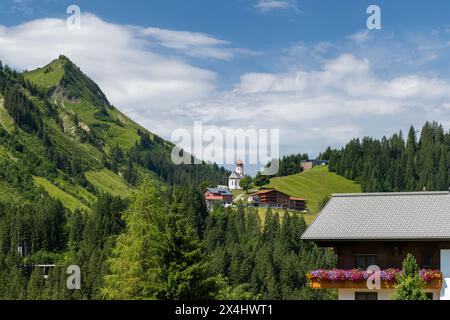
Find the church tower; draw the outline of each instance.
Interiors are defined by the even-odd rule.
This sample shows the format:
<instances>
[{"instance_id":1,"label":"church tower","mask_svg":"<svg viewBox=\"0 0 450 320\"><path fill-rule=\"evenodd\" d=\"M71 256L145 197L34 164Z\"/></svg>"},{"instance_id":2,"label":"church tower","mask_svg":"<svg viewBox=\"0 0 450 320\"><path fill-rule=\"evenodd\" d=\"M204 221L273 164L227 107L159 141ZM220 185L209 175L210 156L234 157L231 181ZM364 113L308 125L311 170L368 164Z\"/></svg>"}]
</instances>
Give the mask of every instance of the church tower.
<instances>
[{"instance_id":1,"label":"church tower","mask_svg":"<svg viewBox=\"0 0 450 320\"><path fill-rule=\"evenodd\" d=\"M244 177L243 162L240 160L239 159L236 163L236 169L230 175L228 179L228 186L230 190L241 189L240 184L240 180Z\"/></svg>"},{"instance_id":2,"label":"church tower","mask_svg":"<svg viewBox=\"0 0 450 320\"><path fill-rule=\"evenodd\" d=\"M237 160L236 167L236 172L240 174L240 175L244 175L243 166L243 162L241 160Z\"/></svg>"}]
</instances>

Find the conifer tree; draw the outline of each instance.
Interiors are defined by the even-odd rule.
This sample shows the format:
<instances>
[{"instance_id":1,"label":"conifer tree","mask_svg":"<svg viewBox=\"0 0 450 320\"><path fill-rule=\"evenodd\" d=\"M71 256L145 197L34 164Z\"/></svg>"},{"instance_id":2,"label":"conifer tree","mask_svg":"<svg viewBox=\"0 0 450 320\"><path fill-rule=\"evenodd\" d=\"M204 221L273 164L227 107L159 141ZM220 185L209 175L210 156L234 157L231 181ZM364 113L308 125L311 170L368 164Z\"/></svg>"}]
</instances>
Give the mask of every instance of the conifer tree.
<instances>
[{"instance_id":1,"label":"conifer tree","mask_svg":"<svg viewBox=\"0 0 450 320\"><path fill-rule=\"evenodd\" d=\"M417 264L416 260L412 254L408 254L402 264L403 270L402 269L403 274L398 278L393 297L396 300L427 300L426 294L423 290L425 285L419 274L419 268Z\"/></svg>"},{"instance_id":2,"label":"conifer tree","mask_svg":"<svg viewBox=\"0 0 450 320\"><path fill-rule=\"evenodd\" d=\"M157 299L194 299L207 298L215 294L215 279L209 276L208 266L198 237L185 212L180 212L176 198L174 205L170 206L161 187L150 181L146 181L135 194L132 202L124 217L126 224L125 233L119 235L113 255L109 260L111 273L105 277L105 285L102 292L106 298L115 299L136 299L140 298Z\"/></svg>"}]
</instances>

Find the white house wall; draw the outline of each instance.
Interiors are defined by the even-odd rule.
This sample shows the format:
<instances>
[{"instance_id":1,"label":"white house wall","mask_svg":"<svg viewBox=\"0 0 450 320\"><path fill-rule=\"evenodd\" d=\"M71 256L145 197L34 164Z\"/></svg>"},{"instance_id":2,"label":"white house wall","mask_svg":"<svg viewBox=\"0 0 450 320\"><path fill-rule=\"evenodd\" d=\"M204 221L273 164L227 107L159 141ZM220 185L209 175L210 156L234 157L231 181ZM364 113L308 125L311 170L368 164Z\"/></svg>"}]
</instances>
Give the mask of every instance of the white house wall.
<instances>
[{"instance_id":1,"label":"white house wall","mask_svg":"<svg viewBox=\"0 0 450 320\"><path fill-rule=\"evenodd\" d=\"M448 249L441 249L440 252L440 270L442 273L442 287L440 293L440 299L443 300L450 300L450 250Z\"/></svg>"}]
</instances>

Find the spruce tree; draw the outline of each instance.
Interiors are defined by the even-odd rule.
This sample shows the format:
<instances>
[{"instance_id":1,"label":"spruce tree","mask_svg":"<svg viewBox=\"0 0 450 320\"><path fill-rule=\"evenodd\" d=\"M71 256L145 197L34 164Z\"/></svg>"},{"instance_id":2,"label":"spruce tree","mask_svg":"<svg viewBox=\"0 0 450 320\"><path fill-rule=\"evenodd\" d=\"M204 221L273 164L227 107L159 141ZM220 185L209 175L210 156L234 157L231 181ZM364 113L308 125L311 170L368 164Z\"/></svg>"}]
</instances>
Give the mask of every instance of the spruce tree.
<instances>
[{"instance_id":1,"label":"spruce tree","mask_svg":"<svg viewBox=\"0 0 450 320\"><path fill-rule=\"evenodd\" d=\"M196 231L192 226L186 212L180 212L178 203L178 199L172 199L173 205L169 205L168 199L161 187L152 181L146 181L136 193L129 208L125 213L126 228L125 232L119 236L111 258L109 262L111 273L105 277L105 285L102 291L105 298L116 299L200 299L211 298L215 293L215 279L210 276L208 264L202 251L202 247Z\"/></svg>"},{"instance_id":2,"label":"spruce tree","mask_svg":"<svg viewBox=\"0 0 450 320\"><path fill-rule=\"evenodd\" d=\"M415 258L412 254L408 254L404 261L402 265L403 269L402 271L402 275L398 277L398 282L395 287L393 298L396 300L427 300L427 296L423 290L426 283L421 279L419 272L419 268Z\"/></svg>"}]
</instances>

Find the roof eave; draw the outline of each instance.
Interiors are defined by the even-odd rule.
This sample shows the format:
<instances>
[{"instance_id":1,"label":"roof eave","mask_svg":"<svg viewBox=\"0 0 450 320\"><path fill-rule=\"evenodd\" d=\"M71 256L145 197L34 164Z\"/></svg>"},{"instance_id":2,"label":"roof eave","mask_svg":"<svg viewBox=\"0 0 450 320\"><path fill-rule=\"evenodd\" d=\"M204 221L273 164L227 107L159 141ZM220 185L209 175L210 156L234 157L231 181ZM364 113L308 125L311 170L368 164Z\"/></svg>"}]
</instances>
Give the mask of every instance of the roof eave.
<instances>
[{"instance_id":1,"label":"roof eave","mask_svg":"<svg viewBox=\"0 0 450 320\"><path fill-rule=\"evenodd\" d=\"M383 241L390 242L413 241L450 241L450 237L437 237L415 238L355 238L351 239L349 238L343 239L327 238L329 239L319 238L303 238L302 236L301 240L303 241L326 242L356 242L354 241L363 242L361 241L368 242L378 242Z\"/></svg>"}]
</instances>

